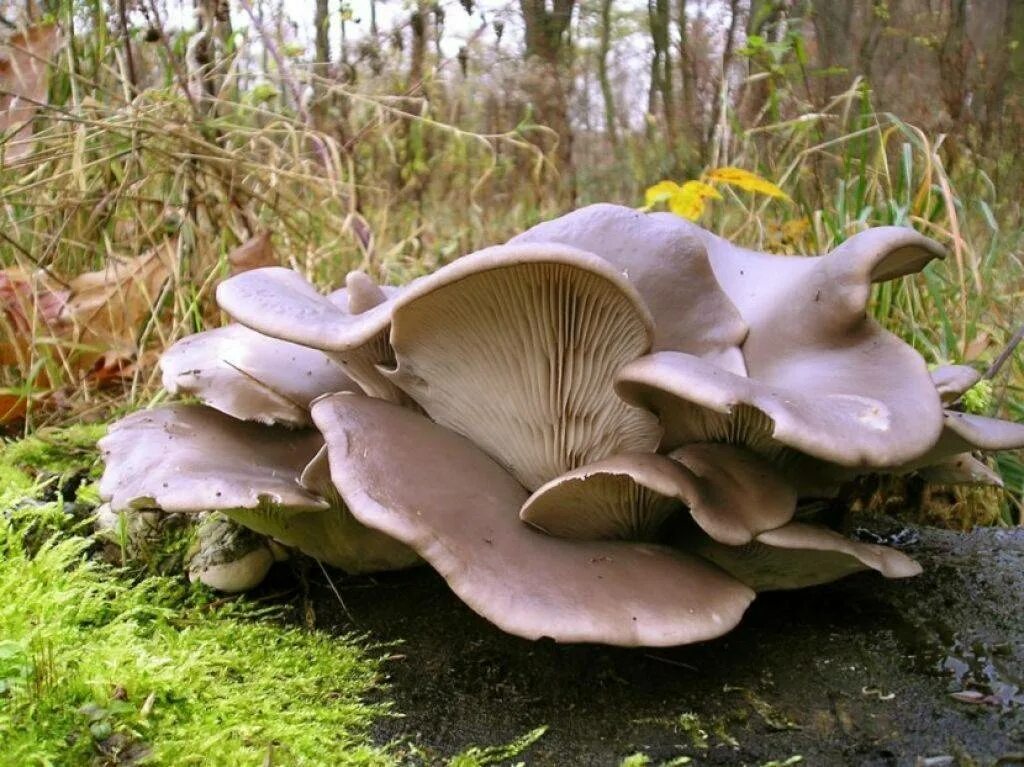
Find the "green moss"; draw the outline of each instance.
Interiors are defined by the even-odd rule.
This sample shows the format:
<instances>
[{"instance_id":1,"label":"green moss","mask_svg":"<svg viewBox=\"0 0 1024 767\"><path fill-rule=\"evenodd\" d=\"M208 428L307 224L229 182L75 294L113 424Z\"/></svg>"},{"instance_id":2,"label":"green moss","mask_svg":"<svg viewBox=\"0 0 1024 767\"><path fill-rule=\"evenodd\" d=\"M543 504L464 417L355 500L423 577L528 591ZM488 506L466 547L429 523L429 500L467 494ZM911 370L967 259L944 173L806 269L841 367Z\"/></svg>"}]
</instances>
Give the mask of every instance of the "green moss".
<instances>
[{"instance_id":1,"label":"green moss","mask_svg":"<svg viewBox=\"0 0 1024 767\"><path fill-rule=\"evenodd\" d=\"M96 444L106 431L105 424L80 424L54 429L43 429L32 435L18 441L4 444L0 458L0 464L20 469L38 475L68 475L86 472L93 478L97 478L102 469Z\"/></svg>"},{"instance_id":2,"label":"green moss","mask_svg":"<svg viewBox=\"0 0 1024 767\"><path fill-rule=\"evenodd\" d=\"M368 703L364 697L378 686L379 662L360 641L287 627L245 602L202 604L201 591L189 591L180 578L152 577L128 583L117 572L86 557L90 539L64 532L51 516L57 503L25 507L17 514L0 515L0 704L0 765L72 765L133 760L162 765L375 765L393 762L388 752L372 745L368 733L373 719L386 714L386 705ZM46 534L41 546L26 546L27 530Z\"/></svg>"}]
</instances>

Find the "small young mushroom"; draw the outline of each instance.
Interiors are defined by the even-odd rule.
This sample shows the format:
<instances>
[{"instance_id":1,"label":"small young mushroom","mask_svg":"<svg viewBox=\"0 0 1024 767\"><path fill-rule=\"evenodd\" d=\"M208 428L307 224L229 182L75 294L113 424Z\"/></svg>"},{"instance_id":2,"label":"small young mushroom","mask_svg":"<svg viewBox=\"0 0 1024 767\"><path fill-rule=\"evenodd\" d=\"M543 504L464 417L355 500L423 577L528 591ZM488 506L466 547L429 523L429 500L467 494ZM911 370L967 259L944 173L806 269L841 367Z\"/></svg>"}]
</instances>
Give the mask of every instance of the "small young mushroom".
<instances>
[{"instance_id":1,"label":"small young mushroom","mask_svg":"<svg viewBox=\"0 0 1024 767\"><path fill-rule=\"evenodd\" d=\"M196 534L196 541L188 562L188 574L191 581L198 581L215 590L227 593L237 593L253 589L264 580L275 560L275 556L265 538L219 514L204 515Z\"/></svg>"}]
</instances>

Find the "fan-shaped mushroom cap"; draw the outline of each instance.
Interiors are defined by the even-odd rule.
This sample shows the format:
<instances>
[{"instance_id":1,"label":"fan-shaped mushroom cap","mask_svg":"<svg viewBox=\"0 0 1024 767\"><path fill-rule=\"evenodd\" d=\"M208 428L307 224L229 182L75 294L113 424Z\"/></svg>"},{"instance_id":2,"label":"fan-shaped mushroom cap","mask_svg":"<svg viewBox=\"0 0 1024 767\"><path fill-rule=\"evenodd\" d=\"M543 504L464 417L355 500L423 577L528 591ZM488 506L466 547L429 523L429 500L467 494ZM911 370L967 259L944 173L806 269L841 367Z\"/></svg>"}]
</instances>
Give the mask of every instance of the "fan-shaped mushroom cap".
<instances>
[{"instance_id":1,"label":"fan-shaped mushroom cap","mask_svg":"<svg viewBox=\"0 0 1024 767\"><path fill-rule=\"evenodd\" d=\"M508 241L511 245L548 242L569 245L598 255L620 270L636 288L654 317L655 327L653 351L680 351L704 358L731 372L743 374L745 369L740 347L747 333L747 327L737 310L721 289L712 270L704 243L693 233L680 230L673 220L659 219L622 206L596 203L536 226Z\"/></svg>"},{"instance_id":2,"label":"fan-shaped mushroom cap","mask_svg":"<svg viewBox=\"0 0 1024 767\"><path fill-rule=\"evenodd\" d=\"M117 422L100 442L107 465L100 484L101 497L110 499L113 510L158 508L166 512L199 512L216 509L243 526L278 540L324 562L353 573L400 569L420 562L408 547L358 523L341 502L330 480L322 437L315 430L293 431L242 422L198 405L174 405L154 410L141 411Z\"/></svg>"},{"instance_id":3,"label":"fan-shaped mushroom cap","mask_svg":"<svg viewBox=\"0 0 1024 767\"><path fill-rule=\"evenodd\" d=\"M114 512L132 508L158 508L169 513L252 508L268 503L294 510L326 509L327 502L299 486L300 474L322 446L322 437L314 430L285 430L237 420L200 405L171 405L130 415L112 425L107 435L98 442L107 465L99 486L101 498L109 501Z\"/></svg>"},{"instance_id":4,"label":"fan-shaped mushroom cap","mask_svg":"<svg viewBox=\"0 0 1024 767\"><path fill-rule=\"evenodd\" d=\"M243 325L263 334L324 351L342 364L350 377L358 383L368 395L401 402L402 394L379 374L377 365L393 365L388 335L393 299L375 303L380 296L360 276L331 298L322 295L301 275L290 269L271 267L243 272L219 284L217 291L217 300L222 309ZM345 307L363 311L350 313Z\"/></svg>"},{"instance_id":5,"label":"fan-shaped mushroom cap","mask_svg":"<svg viewBox=\"0 0 1024 767\"><path fill-rule=\"evenodd\" d=\"M680 237L696 234L705 243L717 279L751 329L743 348L749 379L734 376L690 355L661 352L633 363L622 371L620 390L629 401L647 406L655 399L666 427L665 448L696 441L736 440L751 431L759 451L778 454L782 445L846 466L882 467L896 465L920 455L936 443L941 429L941 404L923 360L915 351L867 317L865 309L872 282L909 273L943 254L940 246L907 228L885 227L857 234L827 256L812 258L770 255L742 249L670 214L653 214L651 218L677 229Z\"/></svg>"},{"instance_id":6,"label":"fan-shaped mushroom cap","mask_svg":"<svg viewBox=\"0 0 1024 767\"><path fill-rule=\"evenodd\" d=\"M236 324L184 337L169 348L160 359L164 388L171 394L192 394L209 406L238 419L298 426L310 426L308 408L311 401L322 394L343 391L359 391L358 387L337 364L320 351L266 336Z\"/></svg>"},{"instance_id":7,"label":"fan-shaped mushroom cap","mask_svg":"<svg viewBox=\"0 0 1024 767\"><path fill-rule=\"evenodd\" d=\"M938 485L989 485L997 487L1003 487L1003 482L1000 476L985 464L968 453L961 453L939 462L922 467L916 472L928 483Z\"/></svg>"},{"instance_id":8,"label":"fan-shaped mushroom cap","mask_svg":"<svg viewBox=\"0 0 1024 767\"><path fill-rule=\"evenodd\" d=\"M938 464L944 464L951 459L976 450L985 451L998 451L1024 448L1024 424L1005 420L947 410L944 415L944 423L941 435L936 444L924 454L894 470L895 473L905 473L913 471L920 471Z\"/></svg>"},{"instance_id":9,"label":"fan-shaped mushroom cap","mask_svg":"<svg viewBox=\"0 0 1024 767\"><path fill-rule=\"evenodd\" d=\"M754 542L738 547L727 546L708 539L696 545L694 550L757 591L803 588L836 580L858 571L872 569L891 579L919 575L922 567L900 551L883 546L853 541L827 528L793 521L781 527L759 534Z\"/></svg>"},{"instance_id":10,"label":"fan-shaped mushroom cap","mask_svg":"<svg viewBox=\"0 0 1024 767\"><path fill-rule=\"evenodd\" d=\"M471 608L509 633L533 639L548 636L562 642L599 642L621 645L668 645L705 640L723 634L736 624L753 596L751 591L713 567L661 547L628 543L570 541L548 537L519 522L518 512L527 494L511 476L467 440L411 411L380 400L350 395L333 395L316 401L312 416L328 442L331 477L356 519L410 545L446 579L451 587Z\"/></svg>"},{"instance_id":11,"label":"fan-shaped mushroom cap","mask_svg":"<svg viewBox=\"0 0 1024 767\"><path fill-rule=\"evenodd\" d=\"M931 370L931 377L943 404L949 404L955 401L981 379L981 373L970 366L960 365L944 365Z\"/></svg>"},{"instance_id":12,"label":"fan-shaped mushroom cap","mask_svg":"<svg viewBox=\"0 0 1024 767\"><path fill-rule=\"evenodd\" d=\"M690 445L673 452L670 458L654 454L628 454L614 456L569 472L545 484L529 498L519 514L523 520L555 536L588 540L654 540L660 527L670 515L688 508L695 521L716 540L733 545L749 542L755 534L790 522L796 505L796 493L765 461L739 448L727 445Z\"/></svg>"},{"instance_id":13,"label":"fan-shaped mushroom cap","mask_svg":"<svg viewBox=\"0 0 1024 767\"><path fill-rule=\"evenodd\" d=\"M440 424L464 435L509 469L525 485L532 489L568 470L618 452L653 451L661 434L653 414L625 404L612 389L616 370L651 347L652 321L631 283L600 258L565 246L541 244L493 247L468 255L409 286L395 303L390 336L398 366L386 375Z\"/></svg>"},{"instance_id":14,"label":"fan-shaped mushroom cap","mask_svg":"<svg viewBox=\"0 0 1024 767\"><path fill-rule=\"evenodd\" d=\"M919 423L914 417L939 407L938 396L928 379L924 390L900 379L898 368L890 381L885 381L886 371L858 353L844 361L841 354L821 354L821 369L813 367L816 354L796 362L809 373L801 386L784 386L736 376L693 356L664 352L647 356L625 366L619 373L617 390L628 402L651 409L660 416L665 433L662 444L666 449L695 442L727 442L748 445L752 450L774 459L786 458L786 447L846 467L890 467L921 454L936 443L940 430L926 417Z\"/></svg>"}]
</instances>

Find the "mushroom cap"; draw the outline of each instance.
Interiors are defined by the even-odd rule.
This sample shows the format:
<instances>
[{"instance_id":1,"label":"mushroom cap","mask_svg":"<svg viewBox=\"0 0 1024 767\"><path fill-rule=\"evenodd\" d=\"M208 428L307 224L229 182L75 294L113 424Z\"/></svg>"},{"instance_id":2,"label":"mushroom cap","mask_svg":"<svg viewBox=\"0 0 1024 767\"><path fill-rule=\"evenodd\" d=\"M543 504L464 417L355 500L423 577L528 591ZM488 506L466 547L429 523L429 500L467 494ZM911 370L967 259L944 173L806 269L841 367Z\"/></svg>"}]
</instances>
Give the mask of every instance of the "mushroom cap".
<instances>
[{"instance_id":1,"label":"mushroom cap","mask_svg":"<svg viewBox=\"0 0 1024 767\"><path fill-rule=\"evenodd\" d=\"M179 404L137 412L113 424L99 443L106 465L99 487L101 499L109 501L113 510L157 508L167 512L192 512L252 508L268 503L297 512L324 509L328 503L300 486L298 477L323 444L322 438L315 430L288 430L240 421L204 406Z\"/></svg>"},{"instance_id":2,"label":"mushroom cap","mask_svg":"<svg viewBox=\"0 0 1024 767\"><path fill-rule=\"evenodd\" d=\"M673 220L659 219L626 207L608 204L594 204L534 227L508 241L510 245L546 243L559 243L590 252L606 260L625 275L638 291L655 319L653 351L669 350L689 353L712 361L720 367L742 375L746 370L740 350L748 329L736 308L721 289L712 270L704 242L694 233L681 230Z\"/></svg>"},{"instance_id":3,"label":"mushroom cap","mask_svg":"<svg viewBox=\"0 0 1024 767\"><path fill-rule=\"evenodd\" d=\"M550 534L567 538L590 540L654 540L663 523L672 515L687 508L698 525L716 540L733 545L748 543L756 534L791 521L796 505L796 493L765 461L740 448L716 443L683 447L667 457L655 454L627 454L610 457L567 473L545 484L531 495L520 512L521 519Z\"/></svg>"},{"instance_id":4,"label":"mushroom cap","mask_svg":"<svg viewBox=\"0 0 1024 767\"><path fill-rule=\"evenodd\" d=\"M466 439L409 410L381 400L342 394L322 398L313 405L313 419L328 440L331 477L356 519L410 545L442 575L456 594L471 608L509 633L532 639L547 636L561 642L599 642L618 645L672 645L714 638L736 625L754 593L710 565L662 547L620 542L569 541L546 536L521 523L517 513L528 495L509 474Z\"/></svg>"},{"instance_id":5,"label":"mushroom cap","mask_svg":"<svg viewBox=\"0 0 1024 767\"><path fill-rule=\"evenodd\" d=\"M981 373L972 367L964 365L943 365L931 370L931 377L943 404L949 404L955 401L981 379Z\"/></svg>"},{"instance_id":6,"label":"mushroom cap","mask_svg":"<svg viewBox=\"0 0 1024 767\"><path fill-rule=\"evenodd\" d=\"M188 394L196 396L205 404L235 418L268 424L275 423L297 426L311 425L308 410L310 401L323 394L344 391L359 391L358 387L345 373L339 365L320 351L266 336L237 324L186 336L170 347L160 359L164 387L171 395Z\"/></svg>"},{"instance_id":7,"label":"mushroom cap","mask_svg":"<svg viewBox=\"0 0 1024 767\"><path fill-rule=\"evenodd\" d=\"M394 304L391 338L397 365L385 374L438 423L465 436L506 467L527 487L534 488L566 471L615 453L654 451L661 433L653 414L626 404L615 393L612 380L619 367L650 349L652 321L635 289L621 274L595 255L558 245L540 244L491 247L464 257L409 286Z\"/></svg>"},{"instance_id":8,"label":"mushroom cap","mask_svg":"<svg viewBox=\"0 0 1024 767\"><path fill-rule=\"evenodd\" d=\"M936 465L946 465L952 459L973 451L998 451L1024 448L1024 424L995 418L946 410L944 414L943 430L937 443L924 454L894 469L894 473L920 472Z\"/></svg>"},{"instance_id":9,"label":"mushroom cap","mask_svg":"<svg viewBox=\"0 0 1024 767\"><path fill-rule=\"evenodd\" d=\"M770 459L789 460L788 448L828 462L851 467L890 467L922 454L936 443L940 430L930 420L931 404L939 408L938 397L929 380L923 394L916 386L904 387L892 380L886 388L883 371L864 372L874 364L858 355L844 364L843 352L821 355L823 368L813 371L799 388L769 383L732 374L696 357L667 351L640 358L620 369L616 389L627 401L658 413L665 433L662 443L664 450L696 442L725 442L745 445ZM864 383L873 378L861 394L857 381ZM829 358L833 362L831 375L825 375ZM914 419L926 413L921 423Z\"/></svg>"},{"instance_id":10,"label":"mushroom cap","mask_svg":"<svg viewBox=\"0 0 1024 767\"><path fill-rule=\"evenodd\" d=\"M347 373L368 395L403 403L406 398L379 373L378 365L394 365L388 337L394 295L389 298L385 290L376 286L365 274L353 272L345 287L328 297L322 295L303 277L292 269L266 268L245 272L222 282L217 289L217 300L222 309L242 324L266 335L321 350L342 364Z\"/></svg>"},{"instance_id":11,"label":"mushroom cap","mask_svg":"<svg viewBox=\"0 0 1024 767\"><path fill-rule=\"evenodd\" d=\"M917 472L926 482L935 485L989 485L1002 488L1004 484L1002 478L987 465L970 454L965 452L936 463L921 467Z\"/></svg>"},{"instance_id":12,"label":"mushroom cap","mask_svg":"<svg viewBox=\"0 0 1024 767\"><path fill-rule=\"evenodd\" d=\"M827 528L799 522L791 522L784 526L759 534L753 542L743 546L728 546L706 539L696 544L692 549L756 591L795 589L831 582L858 571L873 569L888 578L912 577L921 573L920 565L900 551L884 546L853 541Z\"/></svg>"},{"instance_id":13,"label":"mushroom cap","mask_svg":"<svg viewBox=\"0 0 1024 767\"><path fill-rule=\"evenodd\" d=\"M692 356L663 352L633 363L620 374L620 392L631 402L648 406L656 399L666 430L663 448L699 441L734 441L750 432L758 441L755 450L778 457L788 447L843 466L890 467L919 456L935 444L941 430L941 403L923 359L909 346L883 329L865 314L872 282L908 274L944 253L937 244L907 228L883 227L856 234L826 256L811 258L771 255L742 249L671 214L652 214L649 218L676 229L679 237L698 236L704 243L718 281L751 329L743 346L749 380L728 373Z\"/></svg>"},{"instance_id":14,"label":"mushroom cap","mask_svg":"<svg viewBox=\"0 0 1024 767\"><path fill-rule=\"evenodd\" d=\"M150 411L141 411L117 422L100 442L107 465L100 484L101 498L110 498L113 510L158 508L165 512L196 513L214 509L246 528L278 540L328 564L355 573L400 569L419 563L419 558L408 547L358 523L344 506L330 480L322 437L315 430L293 431L238 421L200 405L174 405Z\"/></svg>"}]
</instances>

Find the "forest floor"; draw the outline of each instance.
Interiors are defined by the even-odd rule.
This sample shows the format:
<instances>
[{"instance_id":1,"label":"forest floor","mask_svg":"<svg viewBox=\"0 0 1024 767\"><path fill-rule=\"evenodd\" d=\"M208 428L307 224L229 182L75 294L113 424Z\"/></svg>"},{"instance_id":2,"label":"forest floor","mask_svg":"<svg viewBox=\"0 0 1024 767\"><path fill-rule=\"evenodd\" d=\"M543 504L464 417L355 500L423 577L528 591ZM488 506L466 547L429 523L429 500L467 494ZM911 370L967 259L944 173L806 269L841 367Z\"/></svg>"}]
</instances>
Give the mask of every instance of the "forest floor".
<instances>
[{"instance_id":1,"label":"forest floor","mask_svg":"<svg viewBox=\"0 0 1024 767\"><path fill-rule=\"evenodd\" d=\"M548 729L521 757L530 765L686 764L713 765L949 765L1024 764L1024 529L981 528L969 534L914 527L907 550L924 564L924 576L904 581L888 581L867 573L817 589L761 595L738 628L722 639L698 646L651 650L532 643L504 635L468 610L428 568L336 583L345 609L326 583L314 584L311 596L321 629L366 632L377 641L400 643L386 666L391 681L387 694L403 717L379 720L374 734L382 743L404 738L437 757L456 752L470 743L507 741L543 725ZM875 531L891 529L892 522L875 518L867 526Z\"/></svg>"}]
</instances>

